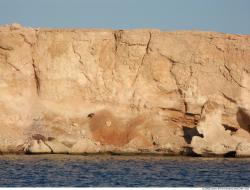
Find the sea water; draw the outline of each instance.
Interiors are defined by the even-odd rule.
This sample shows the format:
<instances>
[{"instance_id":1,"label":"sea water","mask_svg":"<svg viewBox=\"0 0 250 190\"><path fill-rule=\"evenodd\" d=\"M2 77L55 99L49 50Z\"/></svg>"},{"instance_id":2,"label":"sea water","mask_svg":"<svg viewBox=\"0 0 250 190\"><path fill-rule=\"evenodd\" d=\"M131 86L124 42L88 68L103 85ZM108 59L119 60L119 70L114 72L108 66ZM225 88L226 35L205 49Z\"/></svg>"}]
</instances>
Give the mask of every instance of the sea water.
<instances>
[{"instance_id":1,"label":"sea water","mask_svg":"<svg viewBox=\"0 0 250 190\"><path fill-rule=\"evenodd\" d=\"M83 155L0 155L0 186L4 187L93 187L174 187L193 186L197 187L222 186L250 186L250 158L211 158L189 157L144 156L138 156L132 155L128 156L96 155L91 155L87 156Z\"/></svg>"}]
</instances>

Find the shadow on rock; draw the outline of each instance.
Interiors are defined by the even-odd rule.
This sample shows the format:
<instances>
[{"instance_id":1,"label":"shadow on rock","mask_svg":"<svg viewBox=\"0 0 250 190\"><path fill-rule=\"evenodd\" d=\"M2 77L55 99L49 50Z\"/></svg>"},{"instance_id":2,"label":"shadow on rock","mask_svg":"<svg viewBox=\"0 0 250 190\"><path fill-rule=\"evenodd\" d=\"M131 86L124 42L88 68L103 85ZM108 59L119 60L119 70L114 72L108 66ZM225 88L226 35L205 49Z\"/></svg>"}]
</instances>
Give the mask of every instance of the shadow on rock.
<instances>
[{"instance_id":1,"label":"shadow on rock","mask_svg":"<svg viewBox=\"0 0 250 190\"><path fill-rule=\"evenodd\" d=\"M197 129L197 127L191 128L183 126L184 137L185 141L189 144L191 143L192 139L194 136L198 136L202 138L203 138L203 134L200 134Z\"/></svg>"},{"instance_id":2,"label":"shadow on rock","mask_svg":"<svg viewBox=\"0 0 250 190\"><path fill-rule=\"evenodd\" d=\"M248 131L249 133L250 131L250 111L246 109L242 108L239 108L237 112L237 120L241 128L242 128Z\"/></svg>"}]
</instances>

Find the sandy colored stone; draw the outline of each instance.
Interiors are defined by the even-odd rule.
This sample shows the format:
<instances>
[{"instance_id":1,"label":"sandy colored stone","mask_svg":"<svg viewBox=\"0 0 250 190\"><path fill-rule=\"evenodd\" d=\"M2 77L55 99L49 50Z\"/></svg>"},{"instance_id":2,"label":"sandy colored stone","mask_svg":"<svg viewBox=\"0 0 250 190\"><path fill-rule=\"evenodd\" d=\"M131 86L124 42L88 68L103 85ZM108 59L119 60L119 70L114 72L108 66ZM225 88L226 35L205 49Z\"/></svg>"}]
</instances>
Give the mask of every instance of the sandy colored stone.
<instances>
[{"instance_id":1,"label":"sandy colored stone","mask_svg":"<svg viewBox=\"0 0 250 190\"><path fill-rule=\"evenodd\" d=\"M52 152L50 148L41 140L33 140L27 144L24 150L25 152L35 154L51 153Z\"/></svg>"},{"instance_id":2,"label":"sandy colored stone","mask_svg":"<svg viewBox=\"0 0 250 190\"><path fill-rule=\"evenodd\" d=\"M242 129L250 133L250 63L250 36L211 32L189 31L180 31L170 32L151 29L123 30L58 29L27 28L17 24L0 26L0 151L7 150L7 147L15 147L31 139L33 135L40 134L47 138L52 137L67 147L78 152L94 152L107 150L103 147L113 147L120 150L136 150L159 151L170 150L181 155L184 146L190 146L190 140L186 140L183 130L205 125L203 121L215 109L221 109L221 122L210 122L204 129L205 140L195 134L192 138L192 142L198 146L197 151L202 152L210 150L217 154L221 154L232 149L234 145L227 147L229 141L236 141L231 131L222 130L225 126L231 129ZM225 142L218 140L216 132L226 138ZM102 145L97 148L90 142L97 142ZM39 142L34 142L35 149L39 151ZM241 142L243 138L239 136L237 142ZM204 143L204 147L198 147L199 143ZM86 142L82 138L91 140Z\"/></svg>"},{"instance_id":3,"label":"sandy colored stone","mask_svg":"<svg viewBox=\"0 0 250 190\"><path fill-rule=\"evenodd\" d=\"M206 117L204 121L200 122L197 128L198 132L203 135L203 137L195 136L192 138L191 145L193 149L193 150L196 154L205 155L223 155L230 152L235 151L238 143L232 137L229 130L225 130L221 123L221 111L219 110L214 110L216 111L210 113L206 115Z\"/></svg>"},{"instance_id":4,"label":"sandy colored stone","mask_svg":"<svg viewBox=\"0 0 250 190\"><path fill-rule=\"evenodd\" d=\"M232 135L233 139L234 139L239 142L250 143L250 136L249 132L243 129L238 129L237 131L232 133Z\"/></svg>"},{"instance_id":5,"label":"sandy colored stone","mask_svg":"<svg viewBox=\"0 0 250 190\"><path fill-rule=\"evenodd\" d=\"M69 153L76 154L92 153L96 153L100 152L100 143L95 142L89 139L81 139L83 140L79 140L76 144L73 145L69 151Z\"/></svg>"},{"instance_id":6,"label":"sandy colored stone","mask_svg":"<svg viewBox=\"0 0 250 190\"><path fill-rule=\"evenodd\" d=\"M65 154L69 152L69 147L68 147L61 143L56 140L51 140L53 141L49 141L43 142L51 149L52 153L65 153Z\"/></svg>"},{"instance_id":7,"label":"sandy colored stone","mask_svg":"<svg viewBox=\"0 0 250 190\"><path fill-rule=\"evenodd\" d=\"M250 155L250 143L239 143L236 149L236 157L249 157Z\"/></svg>"},{"instance_id":8,"label":"sandy colored stone","mask_svg":"<svg viewBox=\"0 0 250 190\"><path fill-rule=\"evenodd\" d=\"M65 133L65 134L58 136L56 139L58 142L70 148L71 147L75 145L73 144L76 144L78 140L79 140L76 136Z\"/></svg>"}]
</instances>

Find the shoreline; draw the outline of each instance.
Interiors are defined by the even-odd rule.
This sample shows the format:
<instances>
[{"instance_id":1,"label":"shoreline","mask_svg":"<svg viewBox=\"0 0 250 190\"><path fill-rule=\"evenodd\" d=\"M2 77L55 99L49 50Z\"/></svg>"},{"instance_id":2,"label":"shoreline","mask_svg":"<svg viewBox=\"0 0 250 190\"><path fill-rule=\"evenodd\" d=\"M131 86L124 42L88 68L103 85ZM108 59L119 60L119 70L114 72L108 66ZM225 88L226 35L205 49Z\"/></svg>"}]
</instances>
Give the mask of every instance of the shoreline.
<instances>
[{"instance_id":1,"label":"shoreline","mask_svg":"<svg viewBox=\"0 0 250 190\"><path fill-rule=\"evenodd\" d=\"M179 157L203 158L237 158L235 159L244 158L250 158L250 156L236 156L235 153L231 154L221 155L197 155L182 153L184 154L177 154L159 153L151 153L153 152L144 153L126 152L128 153L120 152L113 152L109 151L110 152L87 153L28 153L22 152L16 153L18 152L2 152L1 151L0 156L9 155L28 155L30 156L35 155L39 156L40 155L67 155L72 156L76 155L87 156L126 156L131 157L136 156L140 156L159 157Z\"/></svg>"}]
</instances>

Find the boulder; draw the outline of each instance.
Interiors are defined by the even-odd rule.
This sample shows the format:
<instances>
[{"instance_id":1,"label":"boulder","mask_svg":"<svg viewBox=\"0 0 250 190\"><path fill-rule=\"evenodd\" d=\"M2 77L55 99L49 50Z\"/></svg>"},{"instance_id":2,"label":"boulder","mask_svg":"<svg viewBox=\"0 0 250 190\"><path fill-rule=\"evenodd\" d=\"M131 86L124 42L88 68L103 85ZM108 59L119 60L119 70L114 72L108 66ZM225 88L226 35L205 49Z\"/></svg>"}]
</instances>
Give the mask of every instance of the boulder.
<instances>
[{"instance_id":1,"label":"boulder","mask_svg":"<svg viewBox=\"0 0 250 190\"><path fill-rule=\"evenodd\" d=\"M100 143L92 141L91 139L86 138L84 139L79 140L69 149L69 153L73 154L77 154L92 153L99 153L101 149L100 144Z\"/></svg>"},{"instance_id":2,"label":"boulder","mask_svg":"<svg viewBox=\"0 0 250 190\"><path fill-rule=\"evenodd\" d=\"M207 114L205 120L200 122L198 125L197 129L199 133L203 135L203 137L197 136L192 137L191 146L196 154L207 156L214 155L218 155L218 156L227 154L228 153L236 150L236 147L238 143L231 135L229 130L225 130L221 123L221 112L220 110L216 110Z\"/></svg>"},{"instance_id":3,"label":"boulder","mask_svg":"<svg viewBox=\"0 0 250 190\"><path fill-rule=\"evenodd\" d=\"M250 157L250 143L239 143L236 148L236 157Z\"/></svg>"},{"instance_id":4,"label":"boulder","mask_svg":"<svg viewBox=\"0 0 250 190\"><path fill-rule=\"evenodd\" d=\"M24 150L26 153L37 154L51 153L53 151L41 140L33 140L29 142L26 146Z\"/></svg>"},{"instance_id":5,"label":"boulder","mask_svg":"<svg viewBox=\"0 0 250 190\"><path fill-rule=\"evenodd\" d=\"M53 141L47 141L43 142L52 150L52 153L65 153L65 154L69 152L69 147L68 147L61 143L56 140L51 140Z\"/></svg>"},{"instance_id":6,"label":"boulder","mask_svg":"<svg viewBox=\"0 0 250 190\"><path fill-rule=\"evenodd\" d=\"M249 157L250 155L250 136L249 132L243 129L238 129L232 136L234 140L238 142L238 144L236 148L236 157Z\"/></svg>"}]
</instances>

